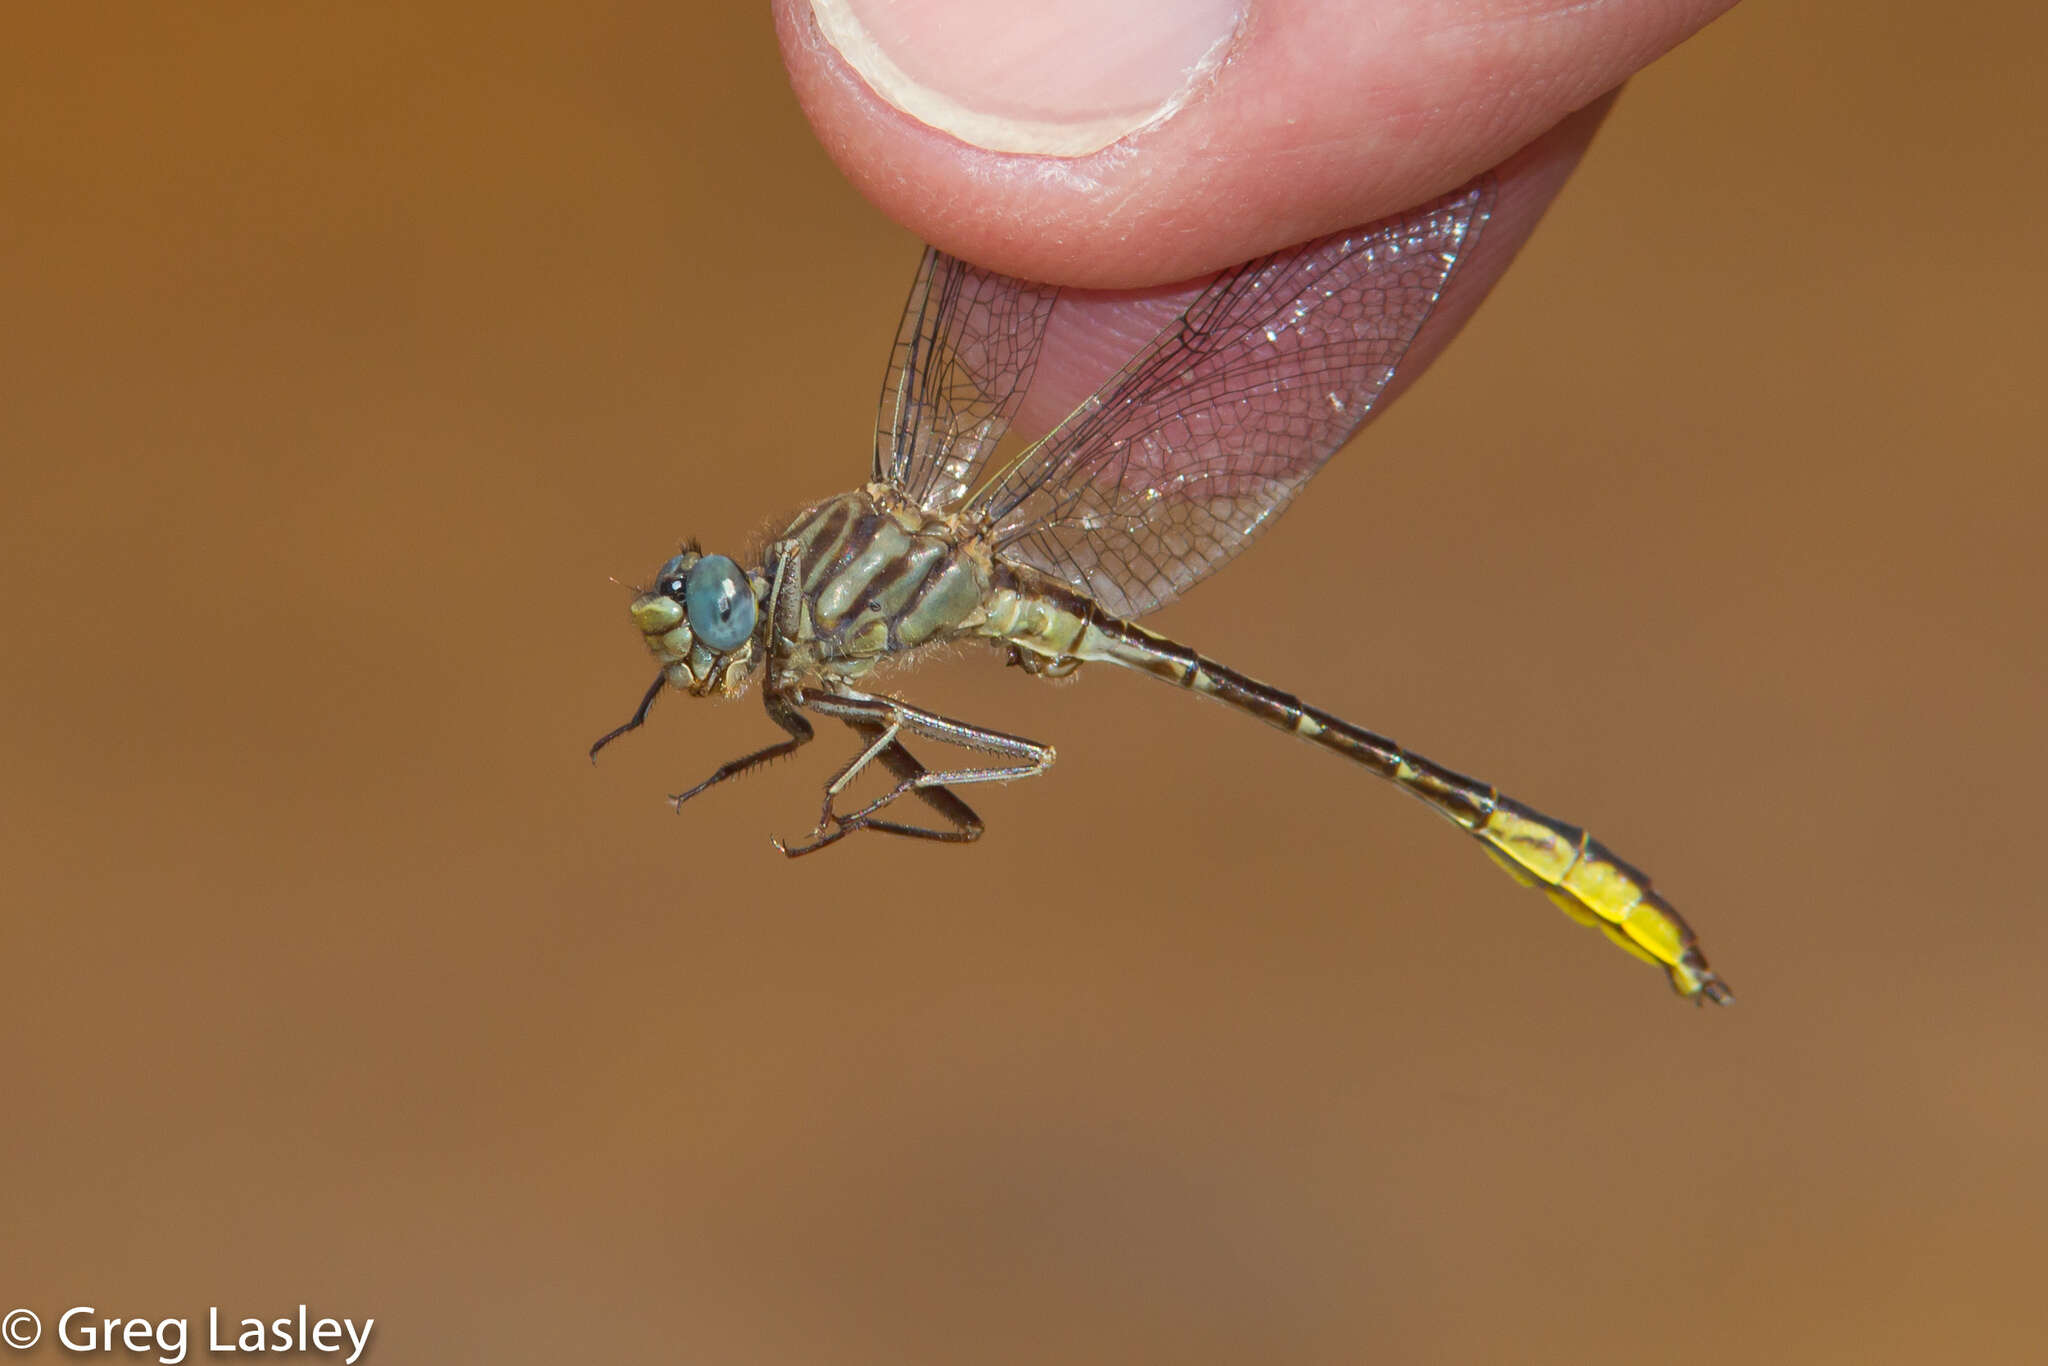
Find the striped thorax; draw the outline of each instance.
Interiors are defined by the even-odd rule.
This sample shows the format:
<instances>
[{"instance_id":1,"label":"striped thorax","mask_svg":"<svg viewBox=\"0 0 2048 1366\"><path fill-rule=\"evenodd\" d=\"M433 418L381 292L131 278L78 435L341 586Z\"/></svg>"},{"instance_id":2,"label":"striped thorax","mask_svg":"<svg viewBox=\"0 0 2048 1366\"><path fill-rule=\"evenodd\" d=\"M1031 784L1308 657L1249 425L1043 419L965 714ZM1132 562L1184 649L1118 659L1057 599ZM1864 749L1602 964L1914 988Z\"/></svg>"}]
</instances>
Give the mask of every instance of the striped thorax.
<instances>
[{"instance_id":1,"label":"striped thorax","mask_svg":"<svg viewBox=\"0 0 2048 1366\"><path fill-rule=\"evenodd\" d=\"M771 550L771 559L792 555L800 573L800 598L789 635L778 652L785 676L854 679L866 674L882 658L955 637L981 606L991 578L991 557L984 540L964 530L953 517L924 513L885 485L871 485L827 500L801 513Z\"/></svg>"}]
</instances>

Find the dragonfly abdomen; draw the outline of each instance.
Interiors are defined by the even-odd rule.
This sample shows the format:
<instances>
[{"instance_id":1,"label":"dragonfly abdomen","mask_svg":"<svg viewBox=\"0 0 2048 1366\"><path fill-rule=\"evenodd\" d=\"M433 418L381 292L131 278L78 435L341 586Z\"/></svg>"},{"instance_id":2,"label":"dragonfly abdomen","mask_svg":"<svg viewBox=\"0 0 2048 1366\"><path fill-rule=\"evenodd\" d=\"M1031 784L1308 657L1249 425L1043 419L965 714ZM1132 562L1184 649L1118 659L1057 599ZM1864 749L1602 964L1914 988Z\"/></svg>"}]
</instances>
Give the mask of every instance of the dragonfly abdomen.
<instances>
[{"instance_id":1,"label":"dragonfly abdomen","mask_svg":"<svg viewBox=\"0 0 2048 1366\"><path fill-rule=\"evenodd\" d=\"M1106 615L1079 596L1057 588L1024 595L1035 602L1012 609L1011 618L1033 629L1009 637L1028 648L1063 658L1119 664L1212 698L1333 751L1396 784L1478 839L1492 857L1521 883L1541 888L1570 918L1598 929L1628 953L1664 967L1680 994L1722 1002L1733 998L1705 961L1691 929L1671 904L1652 889L1648 878L1583 831L1502 795L1493 786L1448 769L1397 744L1126 620Z\"/></svg>"}]
</instances>

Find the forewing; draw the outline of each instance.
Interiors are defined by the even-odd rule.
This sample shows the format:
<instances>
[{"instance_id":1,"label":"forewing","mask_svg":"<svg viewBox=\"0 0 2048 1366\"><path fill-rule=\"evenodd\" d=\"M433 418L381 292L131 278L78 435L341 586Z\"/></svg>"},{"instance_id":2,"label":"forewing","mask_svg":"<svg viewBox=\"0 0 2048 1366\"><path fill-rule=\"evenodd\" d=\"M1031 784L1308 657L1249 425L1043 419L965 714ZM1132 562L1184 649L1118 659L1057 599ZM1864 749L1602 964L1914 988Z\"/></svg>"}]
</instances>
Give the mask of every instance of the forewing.
<instances>
[{"instance_id":1,"label":"forewing","mask_svg":"<svg viewBox=\"0 0 2048 1366\"><path fill-rule=\"evenodd\" d=\"M1488 179L1397 218L1310 242L1226 272L1061 426L1004 470L976 500L1005 555L1040 569L1079 589L1118 615L1137 616L1170 601L1241 550L1366 418L1456 268L1475 243L1491 206L1493 186Z\"/></svg>"},{"instance_id":2,"label":"forewing","mask_svg":"<svg viewBox=\"0 0 2048 1366\"><path fill-rule=\"evenodd\" d=\"M961 502L1008 425L1028 385L1057 290L980 270L933 248L928 248L909 297L880 400L873 470L873 480L893 485L927 510L941 511Z\"/></svg>"}]
</instances>

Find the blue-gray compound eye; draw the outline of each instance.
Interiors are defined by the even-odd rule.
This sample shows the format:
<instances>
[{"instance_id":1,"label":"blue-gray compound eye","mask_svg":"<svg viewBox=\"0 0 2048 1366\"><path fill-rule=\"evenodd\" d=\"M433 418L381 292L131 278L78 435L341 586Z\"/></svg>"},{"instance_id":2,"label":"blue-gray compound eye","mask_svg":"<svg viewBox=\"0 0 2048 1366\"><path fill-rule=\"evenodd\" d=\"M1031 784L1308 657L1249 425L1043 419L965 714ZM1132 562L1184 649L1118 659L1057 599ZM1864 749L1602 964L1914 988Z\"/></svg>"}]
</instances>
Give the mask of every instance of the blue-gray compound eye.
<instances>
[{"instance_id":1,"label":"blue-gray compound eye","mask_svg":"<svg viewBox=\"0 0 2048 1366\"><path fill-rule=\"evenodd\" d=\"M734 650L750 638L756 621L756 606L750 585L737 563L728 557L713 554L697 561L685 578L683 603L693 635L707 648L721 652Z\"/></svg>"}]
</instances>

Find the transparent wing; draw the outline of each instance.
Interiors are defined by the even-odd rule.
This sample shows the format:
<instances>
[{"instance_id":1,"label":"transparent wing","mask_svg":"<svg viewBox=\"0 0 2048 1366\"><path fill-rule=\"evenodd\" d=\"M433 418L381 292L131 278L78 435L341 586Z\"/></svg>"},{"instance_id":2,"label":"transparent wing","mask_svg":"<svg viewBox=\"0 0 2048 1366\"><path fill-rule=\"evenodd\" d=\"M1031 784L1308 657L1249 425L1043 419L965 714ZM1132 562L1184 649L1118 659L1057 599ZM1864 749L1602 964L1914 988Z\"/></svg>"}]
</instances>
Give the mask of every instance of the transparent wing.
<instances>
[{"instance_id":1,"label":"transparent wing","mask_svg":"<svg viewBox=\"0 0 2048 1366\"><path fill-rule=\"evenodd\" d=\"M1243 265L1218 277L1178 318L1048 436L1001 471L975 499L1003 554L1060 578L1122 617L1142 615L1174 598L1240 551L1365 419L1459 263L1470 252L1490 211L1494 187L1488 179L1397 218L1327 237Z\"/></svg>"},{"instance_id":2,"label":"transparent wing","mask_svg":"<svg viewBox=\"0 0 2048 1366\"><path fill-rule=\"evenodd\" d=\"M872 479L895 486L927 510L943 510L961 502L1008 425L1030 381L1057 289L989 273L928 247L907 303L880 400Z\"/></svg>"}]
</instances>

